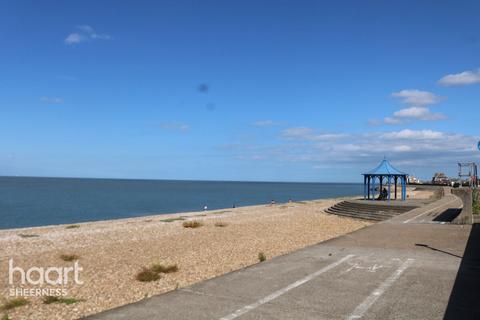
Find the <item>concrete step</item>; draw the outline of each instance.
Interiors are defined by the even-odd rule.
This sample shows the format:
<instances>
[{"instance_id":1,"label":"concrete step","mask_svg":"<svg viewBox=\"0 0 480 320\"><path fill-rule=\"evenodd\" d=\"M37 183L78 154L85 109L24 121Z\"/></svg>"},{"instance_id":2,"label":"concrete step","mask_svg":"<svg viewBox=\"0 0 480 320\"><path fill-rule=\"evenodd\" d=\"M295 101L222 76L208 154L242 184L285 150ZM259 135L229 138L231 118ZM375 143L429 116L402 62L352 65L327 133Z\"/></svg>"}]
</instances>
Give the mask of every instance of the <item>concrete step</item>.
<instances>
[{"instance_id":1,"label":"concrete step","mask_svg":"<svg viewBox=\"0 0 480 320\"><path fill-rule=\"evenodd\" d=\"M333 214L346 217L375 221L381 221L389 219L395 216L406 212L411 210L416 207L410 206L403 206L387 204L375 204L363 203L348 201L342 201L329 208L325 211L330 214Z\"/></svg>"},{"instance_id":2,"label":"concrete step","mask_svg":"<svg viewBox=\"0 0 480 320\"><path fill-rule=\"evenodd\" d=\"M361 213L355 212L341 211L337 211L329 209L327 209L326 212L331 214L349 216L364 219L374 220L381 221L389 219L393 217L393 216L374 213Z\"/></svg>"},{"instance_id":3,"label":"concrete step","mask_svg":"<svg viewBox=\"0 0 480 320\"><path fill-rule=\"evenodd\" d=\"M350 201L346 200L339 203L343 203L348 204L359 206L373 206L377 207L404 208L412 209L417 207L418 206L406 205L402 205L398 204L393 201L392 202L384 201Z\"/></svg>"},{"instance_id":4,"label":"concrete step","mask_svg":"<svg viewBox=\"0 0 480 320\"><path fill-rule=\"evenodd\" d=\"M336 205L332 207L343 210L353 210L359 212L389 212L397 214L407 212L403 210L398 210L379 208L370 207L368 208L361 208L352 206L344 205Z\"/></svg>"},{"instance_id":5,"label":"concrete step","mask_svg":"<svg viewBox=\"0 0 480 320\"><path fill-rule=\"evenodd\" d=\"M400 210L396 210L381 208L370 207L368 208L359 208L354 206L342 205L335 205L332 207L337 208L343 210L354 210L360 212L384 212L399 213L403 213L407 211Z\"/></svg>"},{"instance_id":6,"label":"concrete step","mask_svg":"<svg viewBox=\"0 0 480 320\"><path fill-rule=\"evenodd\" d=\"M364 215L359 215L347 213L330 213L339 216L341 216L351 218L366 220L379 222L384 220L386 220L381 218Z\"/></svg>"},{"instance_id":7,"label":"concrete step","mask_svg":"<svg viewBox=\"0 0 480 320\"><path fill-rule=\"evenodd\" d=\"M368 215L375 216L387 219L395 216L399 214L398 213L394 213L374 212L360 212L353 210L345 210L332 207L332 208L327 209L328 212L335 213L344 213L360 215Z\"/></svg>"},{"instance_id":8,"label":"concrete step","mask_svg":"<svg viewBox=\"0 0 480 320\"><path fill-rule=\"evenodd\" d=\"M352 202L344 201L337 204L335 205L338 206L342 206L355 207L360 209L364 208L368 208L369 209L374 208L378 210L382 209L399 211L404 212L406 212L416 208L417 207L409 206L404 206L386 205L366 204L361 204L356 202Z\"/></svg>"}]
</instances>

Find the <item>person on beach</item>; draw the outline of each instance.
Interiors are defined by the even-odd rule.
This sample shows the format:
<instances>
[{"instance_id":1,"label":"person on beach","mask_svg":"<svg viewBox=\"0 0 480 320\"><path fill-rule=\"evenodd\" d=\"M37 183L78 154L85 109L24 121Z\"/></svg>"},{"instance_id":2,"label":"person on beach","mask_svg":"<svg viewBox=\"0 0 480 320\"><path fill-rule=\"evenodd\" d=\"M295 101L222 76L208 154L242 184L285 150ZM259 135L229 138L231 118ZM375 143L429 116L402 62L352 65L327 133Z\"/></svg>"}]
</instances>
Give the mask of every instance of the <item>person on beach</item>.
<instances>
[{"instance_id":1,"label":"person on beach","mask_svg":"<svg viewBox=\"0 0 480 320\"><path fill-rule=\"evenodd\" d=\"M273 205L277 204L276 203L275 200L272 199L270 204Z\"/></svg>"},{"instance_id":2,"label":"person on beach","mask_svg":"<svg viewBox=\"0 0 480 320\"><path fill-rule=\"evenodd\" d=\"M383 188L382 193L381 195L383 200L387 199L388 197L388 192L386 188Z\"/></svg>"}]
</instances>

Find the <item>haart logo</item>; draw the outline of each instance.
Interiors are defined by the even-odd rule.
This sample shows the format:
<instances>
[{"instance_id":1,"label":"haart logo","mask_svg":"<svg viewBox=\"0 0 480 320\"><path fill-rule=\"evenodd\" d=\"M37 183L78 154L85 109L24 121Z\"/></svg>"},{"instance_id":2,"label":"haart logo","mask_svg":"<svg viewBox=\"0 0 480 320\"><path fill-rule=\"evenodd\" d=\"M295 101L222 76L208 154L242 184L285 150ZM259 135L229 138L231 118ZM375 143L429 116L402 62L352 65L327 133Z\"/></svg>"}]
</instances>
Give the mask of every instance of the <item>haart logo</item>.
<instances>
[{"instance_id":1,"label":"haart logo","mask_svg":"<svg viewBox=\"0 0 480 320\"><path fill-rule=\"evenodd\" d=\"M9 258L9 285L13 287L15 284L15 276L20 277L19 284L24 285L36 286L40 288L31 288L27 289L23 288L10 288L10 295L21 296L55 295L66 295L67 293L66 286L71 283L81 285L85 282L80 280L80 272L83 271L77 260L72 267L32 267L26 270L19 266L14 266L14 260ZM51 286L61 286L61 288L41 288L46 285Z\"/></svg>"}]
</instances>

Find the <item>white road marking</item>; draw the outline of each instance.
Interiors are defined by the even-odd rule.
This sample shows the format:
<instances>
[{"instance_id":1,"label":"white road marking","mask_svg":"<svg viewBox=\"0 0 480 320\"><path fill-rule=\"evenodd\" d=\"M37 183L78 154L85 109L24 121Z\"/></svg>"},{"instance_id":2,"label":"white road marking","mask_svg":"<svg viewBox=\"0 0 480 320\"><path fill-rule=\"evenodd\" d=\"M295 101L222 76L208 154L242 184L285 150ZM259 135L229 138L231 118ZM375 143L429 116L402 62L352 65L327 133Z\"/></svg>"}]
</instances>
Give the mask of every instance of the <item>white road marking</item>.
<instances>
[{"instance_id":1,"label":"white road marking","mask_svg":"<svg viewBox=\"0 0 480 320\"><path fill-rule=\"evenodd\" d=\"M351 263L349 261L350 268L347 269L340 274L344 274L352 271L353 270L365 270L368 272L374 273L375 272L379 269L383 268L385 266L375 264L372 266L362 266L359 262Z\"/></svg>"},{"instance_id":2,"label":"white road marking","mask_svg":"<svg viewBox=\"0 0 480 320\"><path fill-rule=\"evenodd\" d=\"M345 319L350 320L358 319L362 318L366 312L376 301L396 280L398 280L401 275L414 261L414 259L407 259L397 270L378 287L359 305L355 309L351 315Z\"/></svg>"},{"instance_id":3,"label":"white road marking","mask_svg":"<svg viewBox=\"0 0 480 320\"><path fill-rule=\"evenodd\" d=\"M426 211L422 213L417 215L417 216L411 218L404 221L403 222L403 223L407 223L418 218L419 217L424 215L428 213L436 210L442 207L454 202L458 200L459 199L454 199L448 202L431 209Z\"/></svg>"},{"instance_id":4,"label":"white road marking","mask_svg":"<svg viewBox=\"0 0 480 320\"><path fill-rule=\"evenodd\" d=\"M291 284L284 288L278 290L267 296L263 298L258 300L252 304L245 306L226 316L221 318L220 320L231 320L236 318L258 307L275 299L293 289L300 286L322 274L332 269L355 256L353 255L347 255L341 259L331 264L326 266L319 270Z\"/></svg>"}]
</instances>

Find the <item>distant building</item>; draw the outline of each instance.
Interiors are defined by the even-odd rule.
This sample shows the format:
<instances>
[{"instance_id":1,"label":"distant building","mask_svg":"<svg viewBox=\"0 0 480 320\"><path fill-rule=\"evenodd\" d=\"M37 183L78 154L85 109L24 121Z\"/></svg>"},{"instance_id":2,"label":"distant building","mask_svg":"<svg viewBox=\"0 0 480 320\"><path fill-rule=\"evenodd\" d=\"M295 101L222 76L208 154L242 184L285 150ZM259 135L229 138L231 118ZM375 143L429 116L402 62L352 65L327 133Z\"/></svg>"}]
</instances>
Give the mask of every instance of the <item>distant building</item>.
<instances>
[{"instance_id":1,"label":"distant building","mask_svg":"<svg viewBox=\"0 0 480 320\"><path fill-rule=\"evenodd\" d=\"M432 179L432 183L434 184L445 185L449 185L450 183L450 179L442 172L437 172Z\"/></svg>"},{"instance_id":2,"label":"distant building","mask_svg":"<svg viewBox=\"0 0 480 320\"><path fill-rule=\"evenodd\" d=\"M408 176L408 183L411 184L420 184L421 182L421 180L413 176Z\"/></svg>"}]
</instances>

